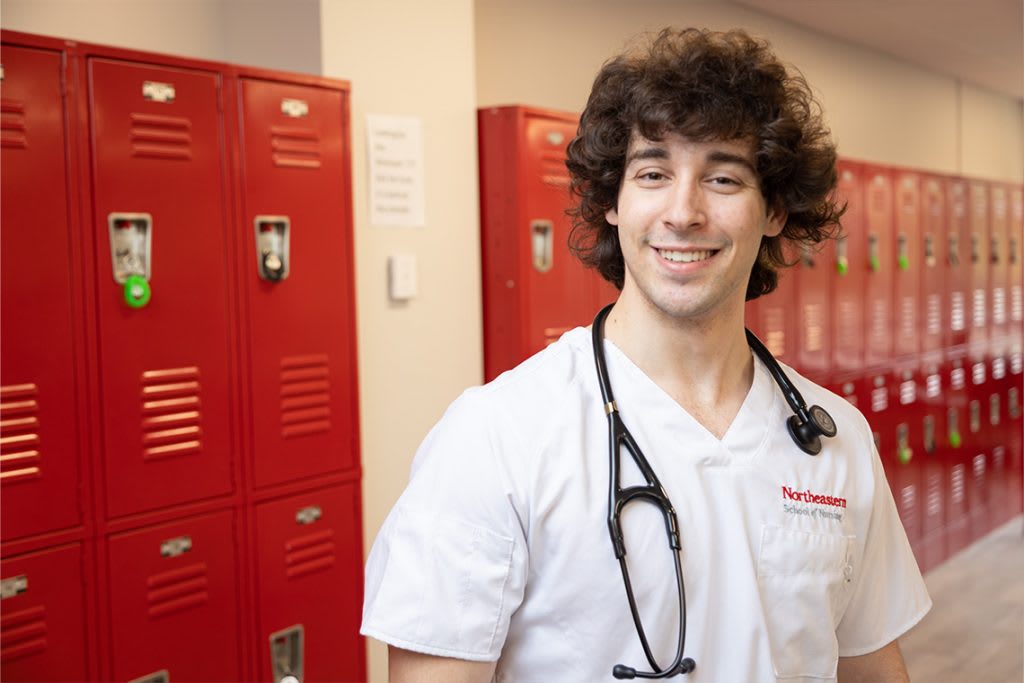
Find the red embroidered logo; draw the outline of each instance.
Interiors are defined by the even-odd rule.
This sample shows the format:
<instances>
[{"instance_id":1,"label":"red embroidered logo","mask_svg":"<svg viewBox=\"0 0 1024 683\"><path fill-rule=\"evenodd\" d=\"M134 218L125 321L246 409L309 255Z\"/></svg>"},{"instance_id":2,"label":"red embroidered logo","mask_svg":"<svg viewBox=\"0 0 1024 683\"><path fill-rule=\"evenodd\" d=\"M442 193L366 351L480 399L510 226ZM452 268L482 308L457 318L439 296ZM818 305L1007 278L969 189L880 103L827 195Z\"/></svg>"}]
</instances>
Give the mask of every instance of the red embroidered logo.
<instances>
[{"instance_id":1,"label":"red embroidered logo","mask_svg":"<svg viewBox=\"0 0 1024 683\"><path fill-rule=\"evenodd\" d=\"M809 490L801 491L795 491L787 486L782 486L782 490L783 500L789 500L807 503L817 504L830 506L838 508L847 508L847 502L845 498L828 495L823 495L815 493Z\"/></svg>"}]
</instances>

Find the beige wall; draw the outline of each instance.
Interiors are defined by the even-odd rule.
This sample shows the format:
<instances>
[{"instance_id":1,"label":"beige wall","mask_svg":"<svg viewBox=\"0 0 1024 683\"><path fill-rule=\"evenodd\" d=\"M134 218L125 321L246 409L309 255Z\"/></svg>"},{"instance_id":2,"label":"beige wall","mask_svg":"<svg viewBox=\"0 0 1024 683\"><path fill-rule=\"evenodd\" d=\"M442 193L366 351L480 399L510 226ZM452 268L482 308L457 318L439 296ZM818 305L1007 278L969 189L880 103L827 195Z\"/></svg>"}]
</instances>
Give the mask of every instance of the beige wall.
<instances>
[{"instance_id":1,"label":"beige wall","mask_svg":"<svg viewBox=\"0 0 1024 683\"><path fill-rule=\"evenodd\" d=\"M740 27L769 40L782 58L802 71L819 95L842 155L869 161L1006 180L1024 181L1024 118L1020 100L988 92L882 54L844 43L728 2L577 0L477 0L477 96L480 106L516 103L573 111L583 108L595 72L631 35L669 25L706 27L717 29Z\"/></svg>"},{"instance_id":2,"label":"beige wall","mask_svg":"<svg viewBox=\"0 0 1024 683\"><path fill-rule=\"evenodd\" d=\"M270 68L311 73L319 73L321 56L319 30L320 0L3 0L0 10L0 24L4 28L113 46Z\"/></svg>"},{"instance_id":3,"label":"beige wall","mask_svg":"<svg viewBox=\"0 0 1024 683\"><path fill-rule=\"evenodd\" d=\"M355 235L357 271L365 542L367 551L388 511L404 487L415 448L449 403L465 388L482 380L482 338L472 0L326 0L322 7L323 73L352 80ZM426 178L426 228L372 228L368 217L365 124L366 114L394 114L418 117L422 121ZM413 253L418 260L419 296L403 306L387 303L386 262L390 253ZM369 641L370 681L386 681L386 650L379 642Z\"/></svg>"}]
</instances>

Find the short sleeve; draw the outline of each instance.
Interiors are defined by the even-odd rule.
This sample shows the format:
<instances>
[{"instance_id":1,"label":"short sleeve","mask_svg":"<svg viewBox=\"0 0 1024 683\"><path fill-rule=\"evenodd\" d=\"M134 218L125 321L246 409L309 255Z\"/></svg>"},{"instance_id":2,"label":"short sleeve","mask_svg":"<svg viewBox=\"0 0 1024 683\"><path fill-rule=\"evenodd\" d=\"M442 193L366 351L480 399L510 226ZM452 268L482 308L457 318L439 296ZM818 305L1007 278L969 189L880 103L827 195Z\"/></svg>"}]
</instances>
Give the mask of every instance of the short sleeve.
<instances>
[{"instance_id":1,"label":"short sleeve","mask_svg":"<svg viewBox=\"0 0 1024 683\"><path fill-rule=\"evenodd\" d=\"M400 648L434 655L481 661L497 661L508 631L511 616L522 600L527 568L526 544L508 462L496 445L485 406L479 394L472 390L455 402L417 451L411 481L384 523L371 550L366 567L366 586L361 633Z\"/></svg>"},{"instance_id":2,"label":"short sleeve","mask_svg":"<svg viewBox=\"0 0 1024 683\"><path fill-rule=\"evenodd\" d=\"M840 657L857 656L873 652L891 643L919 622L931 607L931 601L902 524L878 454L872 445L873 500L870 520L866 534L864 551L853 594L837 630Z\"/></svg>"}]
</instances>

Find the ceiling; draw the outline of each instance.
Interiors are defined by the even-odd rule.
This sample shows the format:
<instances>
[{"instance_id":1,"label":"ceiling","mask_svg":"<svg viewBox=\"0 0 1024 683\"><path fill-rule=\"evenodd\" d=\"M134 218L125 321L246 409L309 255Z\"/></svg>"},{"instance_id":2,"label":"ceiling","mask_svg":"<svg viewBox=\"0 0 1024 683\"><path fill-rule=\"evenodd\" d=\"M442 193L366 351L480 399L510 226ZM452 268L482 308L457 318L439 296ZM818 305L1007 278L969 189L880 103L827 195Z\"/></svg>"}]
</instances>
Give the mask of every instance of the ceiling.
<instances>
[{"instance_id":1,"label":"ceiling","mask_svg":"<svg viewBox=\"0 0 1024 683\"><path fill-rule=\"evenodd\" d=\"M734 0L735 4L744 6L850 43L870 48L949 76L1024 100L1024 0Z\"/></svg>"}]
</instances>

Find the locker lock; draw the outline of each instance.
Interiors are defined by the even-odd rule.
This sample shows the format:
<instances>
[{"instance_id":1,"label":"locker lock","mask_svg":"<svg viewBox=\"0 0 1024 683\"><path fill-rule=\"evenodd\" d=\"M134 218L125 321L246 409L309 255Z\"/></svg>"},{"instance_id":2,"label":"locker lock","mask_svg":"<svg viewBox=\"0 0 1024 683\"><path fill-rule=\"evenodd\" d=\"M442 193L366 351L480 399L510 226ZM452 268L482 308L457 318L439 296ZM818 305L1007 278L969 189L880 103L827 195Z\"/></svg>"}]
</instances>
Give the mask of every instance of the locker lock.
<instances>
[{"instance_id":1,"label":"locker lock","mask_svg":"<svg viewBox=\"0 0 1024 683\"><path fill-rule=\"evenodd\" d=\"M897 457L899 462L904 465L908 464L913 459L913 451L910 447L909 442L909 424L902 423L897 426Z\"/></svg>"},{"instance_id":2,"label":"locker lock","mask_svg":"<svg viewBox=\"0 0 1024 683\"><path fill-rule=\"evenodd\" d=\"M1000 261L999 254L999 238L996 236L992 236L990 243L990 262L994 265L998 265Z\"/></svg>"},{"instance_id":3,"label":"locker lock","mask_svg":"<svg viewBox=\"0 0 1024 683\"><path fill-rule=\"evenodd\" d=\"M142 308L148 304L152 294L150 285L151 269L152 216L144 213L133 213L116 212L108 214L108 224L114 282L123 285L123 299L130 308Z\"/></svg>"},{"instance_id":4,"label":"locker lock","mask_svg":"<svg viewBox=\"0 0 1024 683\"><path fill-rule=\"evenodd\" d=\"M900 271L908 271L910 266L910 261L908 253L908 240L906 234L900 234L897 241L898 251L897 263Z\"/></svg>"},{"instance_id":5,"label":"locker lock","mask_svg":"<svg viewBox=\"0 0 1024 683\"><path fill-rule=\"evenodd\" d=\"M255 217L255 233L257 257L257 272L262 279L271 282L278 282L288 277L289 268L290 219L286 216L270 216L264 215Z\"/></svg>"},{"instance_id":6,"label":"locker lock","mask_svg":"<svg viewBox=\"0 0 1024 683\"><path fill-rule=\"evenodd\" d=\"M934 453L936 449L935 428L935 421L933 416L929 415L924 417L923 426L923 440L925 452L930 455Z\"/></svg>"},{"instance_id":7,"label":"locker lock","mask_svg":"<svg viewBox=\"0 0 1024 683\"><path fill-rule=\"evenodd\" d=\"M872 272L879 272L881 265L879 254L879 239L877 234L871 234L868 239L869 255L869 265Z\"/></svg>"},{"instance_id":8,"label":"locker lock","mask_svg":"<svg viewBox=\"0 0 1024 683\"><path fill-rule=\"evenodd\" d=\"M927 234L924 239L924 259L925 263L928 268L934 268L936 264L936 260L933 235Z\"/></svg>"},{"instance_id":9,"label":"locker lock","mask_svg":"<svg viewBox=\"0 0 1024 683\"><path fill-rule=\"evenodd\" d=\"M847 238L845 235L838 238L836 242L836 268L839 275L844 276L848 274L849 270L849 264L847 252Z\"/></svg>"},{"instance_id":10,"label":"locker lock","mask_svg":"<svg viewBox=\"0 0 1024 683\"><path fill-rule=\"evenodd\" d=\"M947 413L948 435L948 439L949 443L952 448L960 448L962 444L962 438L958 423L958 418L959 414L956 408L949 408Z\"/></svg>"},{"instance_id":11,"label":"locker lock","mask_svg":"<svg viewBox=\"0 0 1024 683\"><path fill-rule=\"evenodd\" d=\"M959 266L960 259L959 258L959 236L955 233L950 233L948 237L948 247L949 251L948 260L950 266L955 267Z\"/></svg>"}]
</instances>

